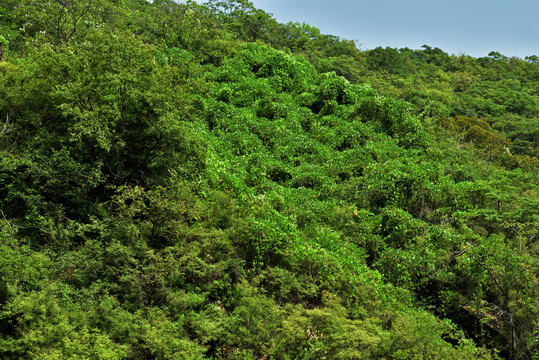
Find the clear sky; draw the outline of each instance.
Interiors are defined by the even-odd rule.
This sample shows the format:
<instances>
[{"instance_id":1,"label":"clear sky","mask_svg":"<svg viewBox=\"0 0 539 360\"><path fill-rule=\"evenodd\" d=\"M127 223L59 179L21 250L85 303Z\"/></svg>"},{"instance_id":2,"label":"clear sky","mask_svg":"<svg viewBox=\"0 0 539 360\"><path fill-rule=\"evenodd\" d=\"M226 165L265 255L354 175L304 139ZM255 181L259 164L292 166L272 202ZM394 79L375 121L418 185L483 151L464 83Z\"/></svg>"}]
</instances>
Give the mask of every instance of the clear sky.
<instances>
[{"instance_id":1,"label":"clear sky","mask_svg":"<svg viewBox=\"0 0 539 360\"><path fill-rule=\"evenodd\" d=\"M490 51L497 51L509 57L514 56L522 58L529 55L539 55L539 0L454 0L450 1L424 0L251 0L254 6L274 15L279 22L305 22L320 29L322 33L335 35L350 40L357 40L362 49L371 49L378 46L419 49L424 44L434 47L438 47L450 54L465 54L477 57L487 56Z\"/></svg>"}]
</instances>

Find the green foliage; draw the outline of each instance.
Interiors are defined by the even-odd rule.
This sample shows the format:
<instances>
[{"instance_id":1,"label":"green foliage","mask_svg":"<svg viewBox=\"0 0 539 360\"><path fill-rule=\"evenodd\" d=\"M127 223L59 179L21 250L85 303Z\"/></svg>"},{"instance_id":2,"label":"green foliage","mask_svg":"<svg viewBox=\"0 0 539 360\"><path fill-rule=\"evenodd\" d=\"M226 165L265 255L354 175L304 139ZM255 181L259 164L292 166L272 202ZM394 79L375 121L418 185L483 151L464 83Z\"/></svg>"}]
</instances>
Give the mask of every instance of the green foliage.
<instances>
[{"instance_id":1,"label":"green foliage","mask_svg":"<svg viewBox=\"0 0 539 360\"><path fill-rule=\"evenodd\" d=\"M381 47L374 48L376 49L368 51L367 63L378 70L385 70L394 73L400 73L403 69L403 57L397 49L386 47L385 49Z\"/></svg>"},{"instance_id":2,"label":"green foliage","mask_svg":"<svg viewBox=\"0 0 539 360\"><path fill-rule=\"evenodd\" d=\"M196 2L110 0L74 1L6 0L0 7L0 289L0 358L207 359L420 359L535 358L538 350L537 167L538 64L535 58L513 59L494 52L485 58L457 57L426 45L421 50L380 48L361 52L352 41L325 34L305 23L279 24L272 16L243 0Z\"/></svg>"}]
</instances>

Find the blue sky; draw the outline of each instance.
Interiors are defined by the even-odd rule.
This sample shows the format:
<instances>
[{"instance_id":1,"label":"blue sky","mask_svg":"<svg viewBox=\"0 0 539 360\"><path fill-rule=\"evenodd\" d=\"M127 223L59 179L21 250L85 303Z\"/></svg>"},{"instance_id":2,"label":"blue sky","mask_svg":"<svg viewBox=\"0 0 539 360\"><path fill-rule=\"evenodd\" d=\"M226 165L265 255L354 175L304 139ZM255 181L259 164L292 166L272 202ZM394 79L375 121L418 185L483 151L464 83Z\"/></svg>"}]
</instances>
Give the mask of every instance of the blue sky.
<instances>
[{"instance_id":1,"label":"blue sky","mask_svg":"<svg viewBox=\"0 0 539 360\"><path fill-rule=\"evenodd\" d=\"M465 54L477 57L486 56L491 51L497 51L509 57L514 56L522 58L529 55L539 55L539 0L517 0L454 0L450 1L420 0L251 0L254 6L272 14L280 22L305 22L320 29L322 33L335 35L351 40L357 40L362 49L371 49L378 46L403 47L418 49L424 44L434 47L438 47L451 54Z\"/></svg>"}]
</instances>

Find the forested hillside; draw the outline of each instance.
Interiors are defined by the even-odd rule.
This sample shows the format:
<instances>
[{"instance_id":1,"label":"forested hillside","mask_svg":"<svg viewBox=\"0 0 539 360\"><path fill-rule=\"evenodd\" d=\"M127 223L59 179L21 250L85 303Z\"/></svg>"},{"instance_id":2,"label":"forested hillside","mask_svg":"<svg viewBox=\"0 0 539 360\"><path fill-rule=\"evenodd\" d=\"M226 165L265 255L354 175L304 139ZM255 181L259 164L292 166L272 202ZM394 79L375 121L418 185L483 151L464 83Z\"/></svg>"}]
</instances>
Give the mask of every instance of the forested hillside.
<instances>
[{"instance_id":1,"label":"forested hillside","mask_svg":"<svg viewBox=\"0 0 539 360\"><path fill-rule=\"evenodd\" d=\"M494 51L484 58L450 55L437 48L360 50L354 42L323 34L314 26L296 23L283 24L245 0L210 1L206 4L158 0L2 0L0 10L0 359L539 359L539 147L539 57L509 58Z\"/></svg>"}]
</instances>

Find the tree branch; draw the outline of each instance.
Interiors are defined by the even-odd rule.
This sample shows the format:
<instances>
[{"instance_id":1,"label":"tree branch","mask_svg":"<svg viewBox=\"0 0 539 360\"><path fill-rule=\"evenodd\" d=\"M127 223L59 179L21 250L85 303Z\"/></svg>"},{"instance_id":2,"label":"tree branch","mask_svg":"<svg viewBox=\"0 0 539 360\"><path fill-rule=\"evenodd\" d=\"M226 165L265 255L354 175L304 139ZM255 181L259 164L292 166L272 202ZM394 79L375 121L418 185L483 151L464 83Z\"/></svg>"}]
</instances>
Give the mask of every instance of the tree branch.
<instances>
[{"instance_id":1,"label":"tree branch","mask_svg":"<svg viewBox=\"0 0 539 360\"><path fill-rule=\"evenodd\" d=\"M502 295L505 295L505 291L506 292L501 285L496 275L492 269L488 266L473 256L468 253L468 254L472 260L473 260L482 267L487 270L490 275L494 281L496 285L499 289L501 291Z\"/></svg>"},{"instance_id":2,"label":"tree branch","mask_svg":"<svg viewBox=\"0 0 539 360\"><path fill-rule=\"evenodd\" d=\"M7 114L6 115L6 121L3 125L1 130L0 131L0 135L4 134L8 134L8 133L12 132L13 128L12 126L9 126L10 121L10 117L9 113Z\"/></svg>"}]
</instances>

